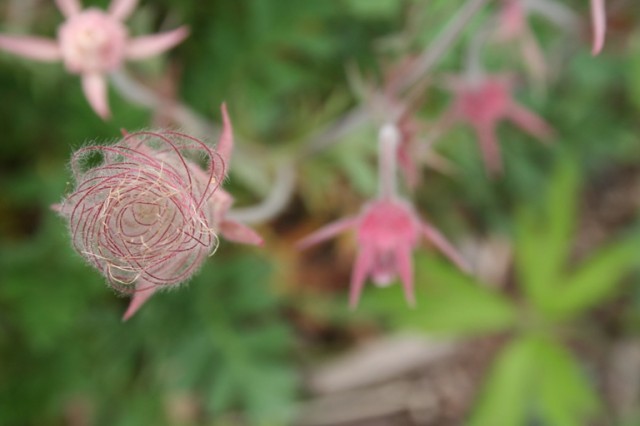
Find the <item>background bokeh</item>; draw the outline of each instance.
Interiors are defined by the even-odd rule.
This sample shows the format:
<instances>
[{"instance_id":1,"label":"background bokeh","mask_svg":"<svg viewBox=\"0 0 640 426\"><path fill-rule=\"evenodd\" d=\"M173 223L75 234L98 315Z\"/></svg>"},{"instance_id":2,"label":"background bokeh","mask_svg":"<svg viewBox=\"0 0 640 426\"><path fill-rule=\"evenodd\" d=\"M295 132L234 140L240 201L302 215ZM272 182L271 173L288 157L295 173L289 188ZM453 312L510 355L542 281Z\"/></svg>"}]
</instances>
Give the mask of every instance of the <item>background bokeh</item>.
<instances>
[{"instance_id":1,"label":"background bokeh","mask_svg":"<svg viewBox=\"0 0 640 426\"><path fill-rule=\"evenodd\" d=\"M489 45L481 52L487 70L516 74L516 98L547 119L557 132L552 145L546 147L507 123L499 129L505 167L502 179L487 179L472 131L461 124L439 139L435 149L454 166L450 174L423 168L421 185L411 195L420 212L452 239L476 265L478 280L463 277L425 247L416 256L417 309L406 307L398 285L383 290L367 286L360 309L348 311L346 297L355 244L349 235L301 254L293 246L298 239L334 218L354 213L376 190L376 133L385 117L374 118L297 163L295 194L282 214L257 228L267 241L263 249L223 244L187 287L155 296L130 322L119 320L129 301L114 294L71 248L64 221L48 208L73 187L67 162L73 150L92 142L116 141L122 129L134 130L174 124L164 114L131 104L111 88L112 121L104 122L86 105L77 77L67 74L59 64L40 64L0 52L0 425L456 425L471 421L479 425L634 425L640 422L640 278L624 244L635 238L640 193L640 9L635 1L609 0L609 36L603 55L590 55L589 9L586 0L566 1L583 25L578 33L567 33L535 14L529 21L547 57L547 81L531 81L514 46ZM143 0L129 24L139 35L187 23L192 35L166 56L126 66L135 79L168 98L180 100L215 123L220 102L227 101L240 149L226 186L241 206L251 206L268 194L271 185L250 172L256 163L271 177L282 159L296 158L318 132L339 122L350 108L370 101L357 82L376 88L388 66L426 50L465 1L453 0ZM602 246L623 254L586 274L597 279L568 313L541 301L564 297L562 291L537 297L530 271L544 268L549 257L565 263L563 272L574 270ZM459 72L465 65L465 53L477 30L495 15L499 2L491 2L474 18L436 68L416 117L434 122L450 103L450 94L437 83L439 76ZM53 36L61 18L52 0L0 0L0 31ZM532 379L526 373L538 365L554 380ZM525 219L538 213L542 219L534 226ZM85 4L106 7L107 1L85 0ZM518 255L529 246L537 255Z\"/></svg>"}]
</instances>

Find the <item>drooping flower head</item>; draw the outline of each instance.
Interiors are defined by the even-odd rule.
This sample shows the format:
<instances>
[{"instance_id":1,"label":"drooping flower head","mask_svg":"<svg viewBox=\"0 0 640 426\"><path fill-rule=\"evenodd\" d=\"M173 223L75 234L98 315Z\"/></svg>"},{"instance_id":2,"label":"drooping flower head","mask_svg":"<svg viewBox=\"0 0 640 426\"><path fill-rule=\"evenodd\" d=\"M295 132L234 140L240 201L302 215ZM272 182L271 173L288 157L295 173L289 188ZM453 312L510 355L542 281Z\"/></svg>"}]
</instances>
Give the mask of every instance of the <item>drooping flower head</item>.
<instances>
[{"instance_id":1,"label":"drooping flower head","mask_svg":"<svg viewBox=\"0 0 640 426\"><path fill-rule=\"evenodd\" d=\"M81 9L78 0L56 0L56 4L67 20L58 29L57 41L38 37L24 36L0 35L0 49L32 59L44 61L62 61L68 72L81 75L83 91L91 106L98 115L106 119L110 114L107 97L106 74L118 70L127 59L136 60L145 59L163 52L180 43L188 34L185 26L172 31L156 35L131 38L127 29L123 22L134 10L138 0L113 0L107 12L95 8Z\"/></svg>"},{"instance_id":2,"label":"drooping flower head","mask_svg":"<svg viewBox=\"0 0 640 426\"><path fill-rule=\"evenodd\" d=\"M359 250L351 276L350 295L349 299L352 309L357 306L366 279L370 277L375 284L382 286L390 284L398 276L403 284L407 304L415 305L413 282L412 253L423 236L427 239L462 269L468 272L469 268L464 260L438 230L425 221L421 220L410 203L396 195L395 180L398 142L400 137L395 126L389 125L381 129L380 142L380 193L377 198L365 204L357 216L345 218L329 224L306 237L298 243L298 247L303 249L327 240L348 229L354 229Z\"/></svg>"},{"instance_id":3,"label":"drooping flower head","mask_svg":"<svg viewBox=\"0 0 640 426\"><path fill-rule=\"evenodd\" d=\"M158 289L174 287L188 280L200 267L206 258L214 252L218 244L218 232L240 241L244 235L246 242L261 243L259 236L241 225L231 222L225 217L233 199L218 187L225 175L224 157L200 140L178 132L160 131L127 134L120 142L110 146L88 146L74 153L71 163L76 187L56 209L68 220L73 246L77 252L106 277L108 284L119 292L134 295L132 305L125 315L126 320ZM221 139L222 152L231 145L231 130L229 121L223 108L226 126Z\"/></svg>"},{"instance_id":4,"label":"drooping flower head","mask_svg":"<svg viewBox=\"0 0 640 426\"><path fill-rule=\"evenodd\" d=\"M498 124L504 120L509 120L521 129L543 141L547 140L553 133L552 128L539 116L515 101L512 96L512 81L502 76L493 76L474 79L456 78L450 78L450 84L455 96L451 110L451 114L454 120L465 122L471 125L476 132L485 163L488 172L494 174L500 173L502 169L499 146L496 133Z\"/></svg>"}]
</instances>

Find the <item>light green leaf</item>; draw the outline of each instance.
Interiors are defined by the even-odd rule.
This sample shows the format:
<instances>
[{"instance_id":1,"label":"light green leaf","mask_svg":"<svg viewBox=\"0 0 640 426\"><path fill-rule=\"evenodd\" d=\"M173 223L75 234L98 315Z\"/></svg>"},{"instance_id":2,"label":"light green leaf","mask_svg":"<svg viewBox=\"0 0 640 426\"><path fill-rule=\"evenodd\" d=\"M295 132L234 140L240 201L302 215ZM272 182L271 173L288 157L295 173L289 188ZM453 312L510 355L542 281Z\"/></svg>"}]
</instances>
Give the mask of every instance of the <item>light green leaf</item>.
<instances>
[{"instance_id":1,"label":"light green leaf","mask_svg":"<svg viewBox=\"0 0 640 426\"><path fill-rule=\"evenodd\" d=\"M545 424L557 426L577 426L588 424L587 420L599 410L599 404L598 397L574 358L564 347L548 339L538 339L537 348L538 374L536 375L538 399L540 414Z\"/></svg>"},{"instance_id":2,"label":"light green leaf","mask_svg":"<svg viewBox=\"0 0 640 426\"><path fill-rule=\"evenodd\" d=\"M480 398L472 414L469 424L473 426L525 426L528 418L529 402L532 395L532 380L535 374L533 367L536 363L536 341L532 338L521 338L512 342L503 350L494 363L481 393Z\"/></svg>"},{"instance_id":3,"label":"light green leaf","mask_svg":"<svg viewBox=\"0 0 640 426\"><path fill-rule=\"evenodd\" d=\"M537 211L531 207L520 212L517 225L516 236L516 260L520 282L530 302L540 310L547 311L550 304L556 299L556 286L562 273L562 269L567 260L571 247L577 205L576 201L579 182L579 176L574 164L564 160L556 168L556 172L550 182L542 212Z\"/></svg>"},{"instance_id":4,"label":"light green leaf","mask_svg":"<svg viewBox=\"0 0 640 426\"><path fill-rule=\"evenodd\" d=\"M554 307L557 315L564 317L576 315L593 306L612 294L616 289L620 281L633 265L637 263L639 246L635 239L624 242L614 244L598 252L574 273L566 279L565 284L556 294Z\"/></svg>"},{"instance_id":5,"label":"light green leaf","mask_svg":"<svg viewBox=\"0 0 640 426\"><path fill-rule=\"evenodd\" d=\"M518 314L516 309L507 298L459 271L444 260L421 255L415 258L416 268L416 293L417 303L414 308L406 306L400 283L391 288L374 290L366 292L362 302L362 308L386 315L392 323L399 327L416 329L450 335L471 335L479 333L504 331L515 325Z\"/></svg>"},{"instance_id":6,"label":"light green leaf","mask_svg":"<svg viewBox=\"0 0 640 426\"><path fill-rule=\"evenodd\" d=\"M420 257L417 261L416 269L418 282L424 281L424 296L419 301L420 313L415 319L417 325L422 329L461 335L503 331L514 325L518 316L516 308L509 299L499 293L492 290L485 284L481 283L466 275L445 261L427 257Z\"/></svg>"}]
</instances>

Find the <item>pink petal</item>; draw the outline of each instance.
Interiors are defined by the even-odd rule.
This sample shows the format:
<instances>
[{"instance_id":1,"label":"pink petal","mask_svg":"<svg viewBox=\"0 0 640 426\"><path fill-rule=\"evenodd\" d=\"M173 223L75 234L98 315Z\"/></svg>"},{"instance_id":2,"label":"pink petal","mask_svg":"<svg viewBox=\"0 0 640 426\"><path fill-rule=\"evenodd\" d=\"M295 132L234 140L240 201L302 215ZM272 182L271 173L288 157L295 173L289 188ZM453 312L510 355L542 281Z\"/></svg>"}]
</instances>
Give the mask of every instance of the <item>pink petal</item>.
<instances>
[{"instance_id":1,"label":"pink petal","mask_svg":"<svg viewBox=\"0 0 640 426\"><path fill-rule=\"evenodd\" d=\"M129 41L127 48L126 55L129 59L136 60L145 59L159 54L174 47L185 39L190 31L184 26L171 31L154 35L138 37Z\"/></svg>"},{"instance_id":2,"label":"pink petal","mask_svg":"<svg viewBox=\"0 0 640 426\"><path fill-rule=\"evenodd\" d=\"M123 21L127 19L133 12L137 5L138 0L112 0L108 10L109 14L114 18Z\"/></svg>"},{"instance_id":3,"label":"pink petal","mask_svg":"<svg viewBox=\"0 0 640 426\"><path fill-rule=\"evenodd\" d=\"M148 300L156 291L157 287L145 282L141 282L136 284L137 290L133 295L131 299L130 303L125 313L122 318L123 321L126 321L132 317Z\"/></svg>"},{"instance_id":4,"label":"pink petal","mask_svg":"<svg viewBox=\"0 0 640 426\"><path fill-rule=\"evenodd\" d=\"M78 14L81 10L81 6L78 0L55 0L56 4L58 8L65 17L70 17Z\"/></svg>"},{"instance_id":5,"label":"pink petal","mask_svg":"<svg viewBox=\"0 0 640 426\"><path fill-rule=\"evenodd\" d=\"M502 173L502 164L499 143L496 136L494 127L489 125L477 126L476 131L480 147L488 174L494 176Z\"/></svg>"},{"instance_id":6,"label":"pink petal","mask_svg":"<svg viewBox=\"0 0 640 426\"><path fill-rule=\"evenodd\" d=\"M604 0L592 0L591 3L592 16L594 36L592 54L595 55L599 54L603 47L604 46L606 29L606 13Z\"/></svg>"},{"instance_id":7,"label":"pink petal","mask_svg":"<svg viewBox=\"0 0 640 426\"><path fill-rule=\"evenodd\" d=\"M39 37L21 36L14 36L0 35L0 49L21 56L31 59L43 61L56 61L61 59L61 51L57 43L53 40Z\"/></svg>"},{"instance_id":8,"label":"pink petal","mask_svg":"<svg viewBox=\"0 0 640 426\"><path fill-rule=\"evenodd\" d=\"M412 255L411 248L403 246L397 249L395 253L398 273L402 282L407 303L413 307L416 303L414 289L414 283Z\"/></svg>"},{"instance_id":9,"label":"pink petal","mask_svg":"<svg viewBox=\"0 0 640 426\"><path fill-rule=\"evenodd\" d=\"M519 127L534 136L542 140L550 138L554 132L552 127L543 119L541 117L522 106L514 103L508 111L508 118Z\"/></svg>"},{"instance_id":10,"label":"pink petal","mask_svg":"<svg viewBox=\"0 0 640 426\"><path fill-rule=\"evenodd\" d=\"M56 203L51 205L50 204L50 209L54 212L55 212L64 217L69 216L72 212L72 208L70 208L68 203Z\"/></svg>"},{"instance_id":11,"label":"pink petal","mask_svg":"<svg viewBox=\"0 0 640 426\"><path fill-rule=\"evenodd\" d=\"M239 222L228 220L226 220L220 224L220 232L227 240L238 243L253 245L263 245L263 239L259 234L249 227Z\"/></svg>"},{"instance_id":12,"label":"pink petal","mask_svg":"<svg viewBox=\"0 0 640 426\"><path fill-rule=\"evenodd\" d=\"M82 76L82 86L85 96L93 110L103 119L107 120L110 116L110 112L108 104L107 87L107 83L105 77L100 74L86 74Z\"/></svg>"},{"instance_id":13,"label":"pink petal","mask_svg":"<svg viewBox=\"0 0 640 426\"><path fill-rule=\"evenodd\" d=\"M223 123L223 127L218 144L217 145L216 150L221 157L224 162L228 165L231 159L231 155L233 150L233 132L232 125L230 119L228 115L227 108L224 102L221 107Z\"/></svg>"},{"instance_id":14,"label":"pink petal","mask_svg":"<svg viewBox=\"0 0 640 426\"><path fill-rule=\"evenodd\" d=\"M463 271L467 273L471 273L471 268L467 261L463 257L455 248L436 228L425 222L422 222L422 230L426 238L438 249L456 265Z\"/></svg>"},{"instance_id":15,"label":"pink petal","mask_svg":"<svg viewBox=\"0 0 640 426\"><path fill-rule=\"evenodd\" d=\"M367 246L361 248L356 259L355 264L353 268L350 287L349 304L350 308L354 310L357 307L365 280L371 268L373 261L373 251Z\"/></svg>"},{"instance_id":16,"label":"pink petal","mask_svg":"<svg viewBox=\"0 0 640 426\"><path fill-rule=\"evenodd\" d=\"M356 217L348 217L328 224L299 241L296 245L297 249L303 250L311 246L329 239L355 225L356 221Z\"/></svg>"}]
</instances>

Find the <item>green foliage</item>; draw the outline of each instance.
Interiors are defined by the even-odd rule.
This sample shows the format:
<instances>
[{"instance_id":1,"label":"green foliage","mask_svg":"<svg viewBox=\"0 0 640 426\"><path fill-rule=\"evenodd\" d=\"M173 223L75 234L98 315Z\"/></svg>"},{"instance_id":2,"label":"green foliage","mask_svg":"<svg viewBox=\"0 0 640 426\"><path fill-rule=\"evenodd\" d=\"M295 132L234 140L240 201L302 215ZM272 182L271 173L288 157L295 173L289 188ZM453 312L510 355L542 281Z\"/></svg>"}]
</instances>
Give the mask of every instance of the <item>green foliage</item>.
<instances>
[{"instance_id":1,"label":"green foliage","mask_svg":"<svg viewBox=\"0 0 640 426\"><path fill-rule=\"evenodd\" d=\"M427 282L429 285L419 285L416 290L417 306L411 309L400 309L400 305L405 303L399 284L397 288L374 292L368 292L363 299L362 308L384 316L389 321L398 326L445 335L468 336L480 333L503 331L515 326L517 318L517 310L506 297L479 284L470 277L461 274L451 266L434 258L421 255L417 257L416 282Z\"/></svg>"},{"instance_id":2,"label":"green foliage","mask_svg":"<svg viewBox=\"0 0 640 426\"><path fill-rule=\"evenodd\" d=\"M516 251L518 276L522 287L528 299L537 310L550 319L554 319L558 316L564 318L577 315L600 302L614 291L616 286L636 261L639 245L635 236L624 241L617 242L593 255L577 268L569 267L573 236L574 221L577 214L577 197L578 185L577 172L574 165L564 162L557 169L557 173L552 181L541 212L530 208L521 212L517 226Z\"/></svg>"},{"instance_id":3,"label":"green foliage","mask_svg":"<svg viewBox=\"0 0 640 426\"><path fill-rule=\"evenodd\" d=\"M495 360L470 421L472 425L522 426L537 418L546 425L563 426L581 425L598 413L598 398L581 365L560 343L568 321L576 318L613 295L617 291L622 280L636 264L639 245L637 235L612 243L594 254L577 266L571 264L574 228L578 209L579 175L575 165L567 160L559 162L542 197L519 211L516 223L516 276L525 301L514 301L434 257L418 256L416 272L417 283L425 282L417 290L418 307L398 313L402 297L398 289L393 295L378 293L364 297L363 307L386 318L400 328L416 328L441 335L462 336L501 332L513 336Z\"/></svg>"},{"instance_id":4,"label":"green foliage","mask_svg":"<svg viewBox=\"0 0 640 426\"><path fill-rule=\"evenodd\" d=\"M496 360L489 374L475 411L469 425L521 426L528 423L531 418L538 418L545 424L556 426L576 426L585 424L586 420L595 413L599 404L595 393L575 359L559 344L542 335L526 334L515 339L504 348Z\"/></svg>"},{"instance_id":5,"label":"green foliage","mask_svg":"<svg viewBox=\"0 0 640 426\"><path fill-rule=\"evenodd\" d=\"M113 297L101 278L72 252L65 234L60 228L62 221L50 216L40 237L32 243L1 250L0 256L3 284L0 288L2 334L9 338L0 340L0 363L4 375L0 387L0 418L3 424L45 424L61 415L61 410L78 395L100 396L89 403L95 407L95 420L107 424L121 425L146 423L169 424L167 401L176 393L201 394L208 419L216 419L231 410L242 410L251 424L282 424L290 415L298 379L289 358L292 337L280 314L278 301L268 290L269 269L263 260L249 255L210 262L189 288L170 295L160 294L140 313L126 324L119 322L126 302Z\"/></svg>"},{"instance_id":6,"label":"green foliage","mask_svg":"<svg viewBox=\"0 0 640 426\"><path fill-rule=\"evenodd\" d=\"M129 103L110 88L113 119L104 123L88 107L77 76L67 74L62 65L36 63L0 52L0 115L3 121L0 149L0 425L55 425L69 423L69 413L85 413L89 425L281 425L290 422L295 400L300 398L298 366L291 349L305 361L325 343L318 335L298 346L280 297L271 284L272 264L295 255L266 249L260 257L224 244L188 287L170 294L159 294L127 325L119 321L128 301L107 290L102 278L72 251L63 221L48 209L70 186L66 165L71 151L91 141L107 142L119 137L121 128L134 130L162 124L162 118ZM544 146L506 122L498 127L506 174L497 182L486 177L474 134L461 124L440 137L435 148L456 167L450 175L424 170L424 184L413 194L420 211L452 237L515 231L515 284L505 292L463 275L438 256L416 256L417 308L407 309L400 286L365 291L359 312L348 312L342 287L336 304L315 298L305 307L296 298L295 315L334 319L340 336L358 335L358 320L365 316L374 331L403 328L463 338L492 332L508 340L489 372L471 422L475 425L580 425L597 415L598 405L590 372L565 343L575 335L591 337L597 325L589 316L620 292L620 283L637 261L636 235L612 243L581 260L572 258L576 218L586 213L578 198L580 182L608 187L602 175L640 161L640 32L629 25L640 9L629 8L634 16L614 15L606 52L595 58L586 49L562 43L567 36L538 15L532 21L534 34L549 58L548 87L519 74L516 97L551 122L558 136L554 146ZM466 0L339 0L327 1L255 0L217 1L147 0L128 22L135 36L186 23L192 31L188 40L165 56L127 66L138 81L177 97L205 116L218 118L217 103L228 101L241 150L258 150L257 163L296 156L314 135L339 120L344 111L358 102L345 75L346 64L357 66L372 84L381 77L383 66L418 54L436 38ZM298 196L316 217L355 212L358 201L375 193L375 129L372 124L340 138L339 143L298 167ZM449 93L439 88L440 75L464 69L469 45L500 3L494 1L474 18L431 75L433 85L415 116L435 124L452 100ZM23 24L5 20L19 0L0 8L3 33L15 31L53 37L61 16L50 1L32 10ZM519 52L488 44L480 54L489 72L523 70ZM638 335L640 300L637 283L617 318L617 332ZM240 181L261 196L272 188L262 167L233 168L231 186ZM279 237L300 223L295 205L291 216L264 233ZM171 407L182 398L194 405L189 420L177 419ZM548 180L549 164L559 157L565 158L554 177ZM588 14L586 0L574 0L566 4ZM109 0L85 0L84 4L105 8ZM252 196L233 190L240 204Z\"/></svg>"},{"instance_id":7,"label":"green foliage","mask_svg":"<svg viewBox=\"0 0 640 426\"><path fill-rule=\"evenodd\" d=\"M528 417L530 399L532 392L530 388L530 383L534 377L535 371L531 368L536 364L535 341L527 338L519 338L508 344L497 358L480 396L480 400L470 424L474 426L493 424L497 426L517 426L525 424Z\"/></svg>"}]
</instances>

